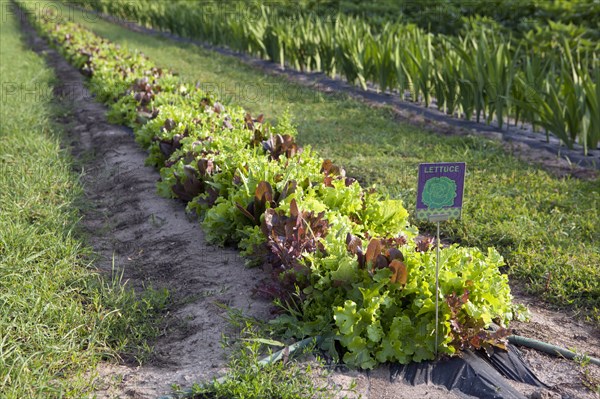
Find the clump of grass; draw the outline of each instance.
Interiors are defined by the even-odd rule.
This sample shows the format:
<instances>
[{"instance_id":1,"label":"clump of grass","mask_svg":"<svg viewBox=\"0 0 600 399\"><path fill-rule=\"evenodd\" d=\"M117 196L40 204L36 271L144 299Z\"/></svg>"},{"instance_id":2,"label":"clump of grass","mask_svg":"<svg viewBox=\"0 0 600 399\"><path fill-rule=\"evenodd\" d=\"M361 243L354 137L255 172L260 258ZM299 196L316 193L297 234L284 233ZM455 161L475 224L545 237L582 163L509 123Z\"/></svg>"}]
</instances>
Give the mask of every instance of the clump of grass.
<instances>
[{"instance_id":1,"label":"clump of grass","mask_svg":"<svg viewBox=\"0 0 600 399\"><path fill-rule=\"evenodd\" d=\"M261 359L271 354L274 347L276 351L285 346L277 341L258 338L262 335L255 323L246 321L237 340L223 339L223 346L230 346L231 352L226 374L221 378L202 385L196 384L191 388L191 397L198 399L240 398L255 399L269 398L286 399L324 399L333 397L332 392L323 384L314 383L323 372L318 367L313 369L310 363L303 363L285 355L283 361L264 364L260 364ZM313 351L313 347L307 347L302 353Z\"/></svg>"},{"instance_id":2,"label":"clump of grass","mask_svg":"<svg viewBox=\"0 0 600 399\"><path fill-rule=\"evenodd\" d=\"M82 191L67 154L60 146L60 130L51 122L57 109L51 104L53 74L35 53L24 49L15 19L7 18L1 24L0 71L4 84L1 98L0 169L0 389L2 398L23 398L82 397L93 389L93 370L98 361L119 356L140 357L147 349L147 340L158 333L154 320L166 302L167 292L148 290L140 297L124 287L118 275L106 280L92 268L90 251L75 234L79 217L77 207Z\"/></svg>"}]
</instances>

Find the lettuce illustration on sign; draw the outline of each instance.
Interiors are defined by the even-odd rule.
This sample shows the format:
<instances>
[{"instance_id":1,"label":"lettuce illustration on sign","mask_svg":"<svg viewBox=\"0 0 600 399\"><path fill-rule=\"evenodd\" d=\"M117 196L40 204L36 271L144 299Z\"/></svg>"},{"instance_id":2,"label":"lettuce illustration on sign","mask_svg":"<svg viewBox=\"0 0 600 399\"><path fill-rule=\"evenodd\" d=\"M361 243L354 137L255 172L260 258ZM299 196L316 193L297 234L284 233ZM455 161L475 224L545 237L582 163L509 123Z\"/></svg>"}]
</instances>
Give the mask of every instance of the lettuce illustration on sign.
<instances>
[{"instance_id":1,"label":"lettuce illustration on sign","mask_svg":"<svg viewBox=\"0 0 600 399\"><path fill-rule=\"evenodd\" d=\"M457 186L455 181L447 177L436 177L428 180L425 184L422 195L422 202L430 208L435 209L452 206L457 195Z\"/></svg>"}]
</instances>

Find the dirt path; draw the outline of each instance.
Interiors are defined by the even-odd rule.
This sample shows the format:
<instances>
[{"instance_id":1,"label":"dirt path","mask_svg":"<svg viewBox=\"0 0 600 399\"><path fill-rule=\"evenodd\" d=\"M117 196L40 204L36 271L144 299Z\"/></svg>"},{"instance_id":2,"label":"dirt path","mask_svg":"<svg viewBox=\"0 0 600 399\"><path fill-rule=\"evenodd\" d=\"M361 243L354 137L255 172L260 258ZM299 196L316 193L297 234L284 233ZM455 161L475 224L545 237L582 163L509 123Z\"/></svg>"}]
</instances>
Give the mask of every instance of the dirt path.
<instances>
[{"instance_id":1,"label":"dirt path","mask_svg":"<svg viewBox=\"0 0 600 399\"><path fill-rule=\"evenodd\" d=\"M59 101L72 112L64 120L71 141L72 151L82 164L85 195L90 209L86 209L82 223L89 236L88 242L99 256L94 265L110 274L114 262L115 269L124 271L124 277L134 287L167 288L172 295L172 305L167 316L163 334L156 343L151 361L142 367L107 364L98 369L104 380L99 398L121 396L136 398L151 398L170 391L171 384L189 385L216 375L225 364L226 356L220 344L221 334L236 335L227 318L227 311L216 304L226 305L241 311L246 315L265 320L270 317L271 303L252 296L253 290L264 276L260 270L245 269L243 260L235 250L207 245L198 222L186 216L184 203L159 197L154 186L159 176L155 169L143 166L147 154L136 144L130 130L106 123L106 107L95 102L83 84L82 76L42 40L34 37L31 28L26 26L31 46L37 51L46 53L48 62L59 78L55 93Z\"/></svg>"},{"instance_id":2,"label":"dirt path","mask_svg":"<svg viewBox=\"0 0 600 399\"><path fill-rule=\"evenodd\" d=\"M36 37L30 26L23 26L35 51L46 53L48 62L60 80L56 88L57 99L72 112L64 120L73 153L82 164L85 192L90 208L86 210L83 225L89 235L89 242L98 255L96 266L109 274L114 266L123 272L133 287L167 288L172 294L173 301L165 321L163 333L156 343L151 361L141 367L105 363L99 369L98 398L154 398L171 390L171 383L185 387L221 373L227 356L219 343L222 334L237 334L227 320L227 312L216 304L225 304L246 314L263 320L271 317L269 303L252 296L252 291L264 277L260 271L246 269L237 251L207 245L197 221L187 217L182 203L158 197L154 189L159 174L152 168L143 166L146 155L134 141L132 133L128 129L106 123L106 107L97 103L85 88L82 76L42 40ZM383 366L370 373L355 372L333 373L323 382L341 397L386 398L459 398L443 388L432 386L411 387L400 383L391 384L387 367ZM600 340L596 332L587 326L578 324L558 313L547 311L533 304L533 324L516 326L528 335L544 339L568 346L580 348L599 357ZM530 396L597 398L583 384L581 370L576 364L526 351L526 358L543 381L553 388L553 393L520 386L520 390ZM592 371L592 378L600 378L599 368Z\"/></svg>"}]
</instances>

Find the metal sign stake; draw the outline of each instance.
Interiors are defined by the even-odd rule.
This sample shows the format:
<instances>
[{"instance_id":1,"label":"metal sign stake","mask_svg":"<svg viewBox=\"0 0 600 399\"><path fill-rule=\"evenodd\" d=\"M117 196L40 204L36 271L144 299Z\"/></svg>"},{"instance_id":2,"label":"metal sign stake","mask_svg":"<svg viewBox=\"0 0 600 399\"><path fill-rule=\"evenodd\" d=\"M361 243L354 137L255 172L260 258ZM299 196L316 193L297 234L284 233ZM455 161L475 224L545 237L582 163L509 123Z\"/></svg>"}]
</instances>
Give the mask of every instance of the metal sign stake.
<instances>
[{"instance_id":1,"label":"metal sign stake","mask_svg":"<svg viewBox=\"0 0 600 399\"><path fill-rule=\"evenodd\" d=\"M439 334L439 277L441 244L440 239L440 222L450 220L460 219L462 211L466 165L463 161L452 163L423 163L419 165L416 211L417 220L425 220L437 224L435 287L435 356L438 356Z\"/></svg>"},{"instance_id":2,"label":"metal sign stake","mask_svg":"<svg viewBox=\"0 0 600 399\"><path fill-rule=\"evenodd\" d=\"M435 306L435 354L437 357L438 351L438 335L439 313L439 274L440 252L440 223L438 220L437 225L437 229L436 252L436 288L435 293L436 297Z\"/></svg>"}]
</instances>

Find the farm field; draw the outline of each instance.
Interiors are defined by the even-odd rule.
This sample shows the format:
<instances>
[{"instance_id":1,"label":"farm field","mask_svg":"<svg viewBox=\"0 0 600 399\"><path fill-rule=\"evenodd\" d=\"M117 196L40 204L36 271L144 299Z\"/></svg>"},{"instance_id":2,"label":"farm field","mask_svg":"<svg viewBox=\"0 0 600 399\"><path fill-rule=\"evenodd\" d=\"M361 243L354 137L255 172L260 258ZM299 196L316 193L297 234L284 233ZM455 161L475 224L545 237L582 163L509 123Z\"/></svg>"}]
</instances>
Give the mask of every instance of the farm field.
<instances>
[{"instance_id":1,"label":"farm field","mask_svg":"<svg viewBox=\"0 0 600 399\"><path fill-rule=\"evenodd\" d=\"M600 253L594 244L600 235L598 198L600 187L597 177L586 180L555 177L538 167L520 162L505 151L498 143L473 137L440 137L405 124L397 124L387 110L375 110L343 96L327 96L280 78L271 77L234 59L186 45L131 32L102 21L86 22L82 17L78 21L103 36L129 47L138 49L161 65L170 64L187 82L199 82L202 88L216 89L220 96L240 105L254 113L277 116L289 109L299 130L299 141L316 149L325 157L335 160L367 186L374 184L394 198L403 200L407 209L414 209L416 182L416 165L420 162L449 161L458 157L469 164L469 184L466 188L467 201L464 221L447 226L444 232L449 240L471 246L497 248L507 259L511 272L536 293L557 304L584 305L591 319L597 317L600 282ZM399 165L389 164L396 157L400 157ZM357 146L365 150L357 153ZM433 226L419 226L429 230Z\"/></svg>"},{"instance_id":2,"label":"farm field","mask_svg":"<svg viewBox=\"0 0 600 399\"><path fill-rule=\"evenodd\" d=\"M320 377L309 376L311 366L301 363L271 364L256 374L259 353L281 341L319 335L326 359L359 369L371 369L387 361L403 363L433 359L437 351L450 355L459 350L502 346L508 334L524 334L598 356L595 345L600 318L599 181L597 170L562 169L559 175L538 164L521 161L506 144L473 134L439 134L436 126L404 120L389 107L372 107L341 92L325 93L306 86L294 78L249 65L242 57L228 56L193 45L132 31L76 11L70 15L83 27L31 19L59 51L48 57L59 74L59 87L76 80L79 90L95 94L72 98L61 112L55 110L58 99L45 99L49 115L33 126L64 124L56 131L67 130L76 162L54 146L66 166L83 164L83 186L92 205L60 199L57 206L84 213L83 228L99 257L99 286L91 293L131 319L115 321L116 337L91 362L74 366L66 375L81 375L81 382L54 382L51 367L40 374L57 397L77 397L78 392L96 391L102 398L128 391L150 398L158 385L172 381L171 390L222 374L223 358L229 353L228 384L213 383L204 394L227 397L343 397L337 378L354 381L344 395L364 395L364 384L386 379L378 367L368 381L358 371L332 376L313 365ZM428 331L434 327L431 281L435 257L429 238L435 225L414 219L418 163L462 160L468 164L463 219L443 224L442 329L441 346ZM526 349L525 358L554 394L592 396L599 386L597 370L585 361L551 360L555 372L543 372L548 358ZM150 353L150 367L100 365L100 379L84 382L99 360L119 353L145 361L142 353ZM3 54L18 53L17 23L3 24ZM219 335L232 333L246 336L223 349L197 349L198 342L217 342ZM101 278L115 266L139 289L137 298L117 279L107 285ZM274 300L287 313L269 324L262 324L270 308L265 299ZM164 309L166 324L159 332L146 324L156 309ZM10 373L2 376L15 397L27 390L28 376L16 386ZM16 105L3 99L3 133L15 130L4 122ZM483 331L491 319L503 326L513 318L513 330ZM62 56L90 79L85 90L76 69L68 69ZM424 394L427 388L404 388L408 397ZM523 323L526 313L518 303L530 305L532 323ZM66 231L81 235L76 215ZM431 397L453 397L451 392L432 390ZM14 255L4 240L3 261ZM19 362L4 356L1 360L15 369ZM30 80L25 69L14 81ZM221 318L206 331L206 319ZM91 252L84 249L80 256L91 260ZM11 37L15 45L5 46L4 37ZM12 159L13 153L3 150L3 159ZM534 392L518 386L526 398ZM15 351L26 356L27 345ZM267 267L244 268L244 263ZM85 275L92 261L81 267ZM38 52L46 45L35 42Z\"/></svg>"},{"instance_id":3,"label":"farm field","mask_svg":"<svg viewBox=\"0 0 600 399\"><path fill-rule=\"evenodd\" d=\"M169 3L142 2L97 1L80 3L115 16L246 53L303 71L319 71L331 76L340 77L365 89L369 82L381 90L398 91L401 97L428 107L432 104L445 113L469 120L496 122L499 129L525 122L532 125L534 130L552 132L570 149L576 143L583 146L583 153L597 149L600 141L599 91L593 83L600 75L598 29L584 25L594 20L592 16L598 7L589 3L588 16L581 18L580 25L563 23L561 11L543 18L548 3L503 5L527 13L529 8L537 9L538 15L515 15L524 23L517 27L501 9L502 1L491 13L478 2L466 4L464 9L452 16L452 4L436 2L423 6L400 2L400 18L386 17L382 19L369 14L365 5L365 16L348 17L346 11L335 12L332 1L314 5L315 10L300 10L289 3L265 6L251 1L230 3L220 6L210 3L177 2ZM456 24L449 35L429 32L410 23L419 18L411 15L411 10L431 20L425 26L436 26L435 31L448 22ZM576 3L574 8L583 9L585 2ZM339 9L348 8L345 1ZM480 10L467 10L474 6Z\"/></svg>"}]
</instances>

